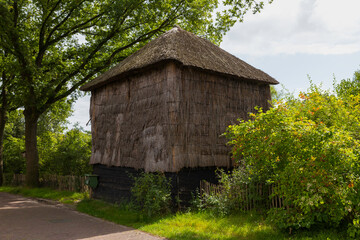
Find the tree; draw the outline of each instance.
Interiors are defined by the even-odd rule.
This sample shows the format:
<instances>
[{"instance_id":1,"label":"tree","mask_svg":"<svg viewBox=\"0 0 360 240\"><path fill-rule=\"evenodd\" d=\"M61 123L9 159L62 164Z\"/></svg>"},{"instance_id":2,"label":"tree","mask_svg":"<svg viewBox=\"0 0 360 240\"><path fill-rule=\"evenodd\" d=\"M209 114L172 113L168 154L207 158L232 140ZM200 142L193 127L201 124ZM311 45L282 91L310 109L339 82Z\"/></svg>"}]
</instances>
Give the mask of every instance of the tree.
<instances>
[{"instance_id":1,"label":"tree","mask_svg":"<svg viewBox=\"0 0 360 240\"><path fill-rule=\"evenodd\" d=\"M247 11L251 10L255 13L260 11L264 4L255 0L223 0L224 10L216 13L216 17L212 16L218 5L218 0L166 0L162 1L154 0L90 0L0 0L0 47L4 49L15 58L16 67L11 71L16 71L19 78L19 88L16 94L21 97L24 109L25 125L25 141L27 168L26 173L27 186L38 186L39 162L37 146L37 122L40 116L56 102L67 97L77 98L78 94L78 87L120 61L152 39L171 27L176 23L186 29L205 36L211 40L218 43L226 31L238 20L242 20L243 16Z\"/></svg>"},{"instance_id":2,"label":"tree","mask_svg":"<svg viewBox=\"0 0 360 240\"><path fill-rule=\"evenodd\" d=\"M24 126L24 120L23 115L21 110L16 110L8 113L7 116L7 122L5 126L4 133L4 139L3 143L4 149L3 153L4 169L4 173L9 173L16 174L25 173L25 160L23 155L25 151L24 136L25 131Z\"/></svg>"},{"instance_id":3,"label":"tree","mask_svg":"<svg viewBox=\"0 0 360 240\"><path fill-rule=\"evenodd\" d=\"M59 134L57 142L55 143L55 147L52 148L48 157L42 159L41 166L42 172L60 175L73 175L80 176L85 174L91 172L92 167L89 163L91 152L91 134L82 130L78 128L75 128L68 131L64 134Z\"/></svg>"},{"instance_id":4,"label":"tree","mask_svg":"<svg viewBox=\"0 0 360 240\"><path fill-rule=\"evenodd\" d=\"M2 49L0 49L0 83L1 87L0 94L0 186L2 186L4 177L3 176L3 164L4 166L3 151L4 133L5 127L8 117L8 113L18 108L18 106L14 97L13 91L17 84L14 81L15 75L8 71L12 65L11 65L13 58Z\"/></svg>"},{"instance_id":5,"label":"tree","mask_svg":"<svg viewBox=\"0 0 360 240\"><path fill-rule=\"evenodd\" d=\"M44 170L44 165L51 161L55 161L54 154L56 152L64 137L64 131L66 130L67 118L72 114L71 102L65 100L63 101L59 101L52 105L48 111L41 115L38 122L38 134L37 138L39 147L39 164L42 170ZM7 112L7 118L8 120L5 126L4 135L4 149L3 154L4 168L4 172L15 174L25 173L26 166L24 157L25 153L25 121L22 109ZM85 155L78 143L74 148L78 148L83 155ZM76 137L73 137L74 142ZM75 135L77 136L81 137L81 135Z\"/></svg>"},{"instance_id":6,"label":"tree","mask_svg":"<svg viewBox=\"0 0 360 240\"><path fill-rule=\"evenodd\" d=\"M352 96L358 95L360 92L360 71L356 71L354 74L354 75L353 79L344 79L338 84L334 86L334 88L338 96L344 99L348 98Z\"/></svg>"},{"instance_id":7,"label":"tree","mask_svg":"<svg viewBox=\"0 0 360 240\"><path fill-rule=\"evenodd\" d=\"M0 118L0 186L4 185L3 184L3 153L3 141L4 137L3 135L6 121L7 101L7 85L8 81L7 79L6 72L3 70L0 77L1 81L1 92L0 97L1 97ZM5 56L2 54L0 58L1 69L4 69Z\"/></svg>"},{"instance_id":8,"label":"tree","mask_svg":"<svg viewBox=\"0 0 360 240\"><path fill-rule=\"evenodd\" d=\"M244 182L253 182L274 183L274 194L282 198L286 207L272 208L267 217L281 228L293 229L309 228L318 224L323 224L327 226L337 226L342 222L348 223L348 230L350 235L360 234L360 193L359 189L360 183L360 92L347 98L341 98L332 93L324 91L313 85L308 92L299 94L299 98L276 102L272 108L266 112L259 111L249 115L253 118L248 121L242 121L237 125L229 126L225 134L231 142L233 158L237 160L239 167L232 172L237 176L241 176Z\"/></svg>"}]
</instances>

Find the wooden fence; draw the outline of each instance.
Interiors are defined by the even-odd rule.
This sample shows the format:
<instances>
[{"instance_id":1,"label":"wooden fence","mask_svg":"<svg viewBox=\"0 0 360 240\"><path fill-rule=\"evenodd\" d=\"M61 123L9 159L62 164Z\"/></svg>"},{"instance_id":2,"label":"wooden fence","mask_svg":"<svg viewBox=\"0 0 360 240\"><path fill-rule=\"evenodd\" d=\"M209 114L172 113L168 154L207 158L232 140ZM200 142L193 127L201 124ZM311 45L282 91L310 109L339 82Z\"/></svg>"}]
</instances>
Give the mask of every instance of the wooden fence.
<instances>
[{"instance_id":1,"label":"wooden fence","mask_svg":"<svg viewBox=\"0 0 360 240\"><path fill-rule=\"evenodd\" d=\"M247 211L254 209L263 208L280 208L285 206L284 201L281 197L275 195L274 193L275 185L267 185L260 183L255 184L243 184L233 191L237 195L232 197L239 199L240 209ZM204 181L200 181L200 193L202 197L204 193L205 194L209 194L218 195L223 194L224 190L222 186Z\"/></svg>"},{"instance_id":2,"label":"wooden fence","mask_svg":"<svg viewBox=\"0 0 360 240\"><path fill-rule=\"evenodd\" d=\"M285 207L284 201L281 197L274 195L274 191L275 185L267 185L258 183L253 185L244 184L234 191L237 195L235 197L239 199L240 209L247 211L260 208L278 208ZM60 190L83 192L90 191L89 187L85 183L85 176L69 176L47 175L43 175L40 179L40 186ZM206 181L200 181L200 194L213 194L217 195L221 194L225 191L221 185L213 184ZM25 186L25 174L5 174L5 184L12 186Z\"/></svg>"},{"instance_id":3,"label":"wooden fence","mask_svg":"<svg viewBox=\"0 0 360 240\"><path fill-rule=\"evenodd\" d=\"M85 184L85 177L83 176L62 176L46 174L46 175L41 176L39 180L40 182L40 186L42 187L46 187L58 190L73 191L80 192L84 192L89 191L89 187ZM5 177L5 181L4 181L6 185L15 186L24 186L25 184L25 175L23 174L5 174L4 177Z\"/></svg>"}]
</instances>

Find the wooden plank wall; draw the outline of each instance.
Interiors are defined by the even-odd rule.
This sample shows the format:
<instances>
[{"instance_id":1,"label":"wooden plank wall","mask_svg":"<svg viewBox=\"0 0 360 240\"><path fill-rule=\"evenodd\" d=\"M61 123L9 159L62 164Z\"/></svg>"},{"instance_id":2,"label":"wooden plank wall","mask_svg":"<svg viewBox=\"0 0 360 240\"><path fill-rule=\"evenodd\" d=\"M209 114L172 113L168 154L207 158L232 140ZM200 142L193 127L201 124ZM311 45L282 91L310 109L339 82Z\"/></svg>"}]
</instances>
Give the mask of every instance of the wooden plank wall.
<instances>
[{"instance_id":1,"label":"wooden plank wall","mask_svg":"<svg viewBox=\"0 0 360 240\"><path fill-rule=\"evenodd\" d=\"M131 76L126 79L121 79L96 90L92 93L91 106L92 135L93 139L92 154L90 162L93 165L98 163L110 166L123 166L150 171L156 169L160 170L169 168L166 164L169 164L168 157L166 133L166 119L167 113L166 109L167 85L166 68L152 68L144 74L139 74ZM149 165L153 169L146 169Z\"/></svg>"},{"instance_id":2,"label":"wooden plank wall","mask_svg":"<svg viewBox=\"0 0 360 240\"><path fill-rule=\"evenodd\" d=\"M248 119L248 112L254 112L254 106L260 106L267 110L269 106L270 94L269 85L263 84L257 84L253 82L243 81L226 76L222 76L191 68L183 67L181 74L181 79L177 83L180 89L179 106L176 111L176 119L171 126L174 140L173 150L176 154L173 161L177 164L175 169L178 170L184 167L201 167L208 166L231 167L232 163L229 156L230 149L226 144L227 140L221 136L224 132L229 124L238 123L237 119Z\"/></svg>"},{"instance_id":3,"label":"wooden plank wall","mask_svg":"<svg viewBox=\"0 0 360 240\"><path fill-rule=\"evenodd\" d=\"M92 92L91 113L93 144L90 164L101 164L111 166L122 166L137 169L143 169L147 172L177 172L184 168L206 167L210 166L225 167L231 167L232 163L229 156L230 149L226 146L226 139L220 136L229 124L236 123L238 118L246 119L255 106L261 106L267 109L270 96L270 90L268 85L234 79L228 76L222 76L192 68L184 67L173 62L169 62L160 66L155 66L145 71L114 82Z\"/></svg>"}]
</instances>

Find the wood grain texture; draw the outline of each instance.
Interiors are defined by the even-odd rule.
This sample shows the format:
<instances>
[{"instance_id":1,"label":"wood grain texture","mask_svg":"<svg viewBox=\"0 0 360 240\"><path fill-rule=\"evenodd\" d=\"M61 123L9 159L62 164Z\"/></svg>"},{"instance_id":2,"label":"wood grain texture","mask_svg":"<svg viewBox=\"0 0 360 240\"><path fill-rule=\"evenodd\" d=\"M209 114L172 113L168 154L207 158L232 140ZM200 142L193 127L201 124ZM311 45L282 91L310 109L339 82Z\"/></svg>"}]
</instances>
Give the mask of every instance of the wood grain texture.
<instances>
[{"instance_id":1,"label":"wood grain texture","mask_svg":"<svg viewBox=\"0 0 360 240\"><path fill-rule=\"evenodd\" d=\"M137 169L142 169L148 172L178 172L184 168L209 167L231 167L232 163L229 154L230 149L226 145L226 139L220 136L225 130L228 125L236 123L238 118L247 119L249 112L254 111L254 106L260 106L268 110L270 97L270 88L268 84L211 72L192 67L186 67L174 61L168 61L141 72L116 81L92 91L91 106L91 114L93 142L91 164L101 164L109 166L127 167Z\"/></svg>"}]
</instances>

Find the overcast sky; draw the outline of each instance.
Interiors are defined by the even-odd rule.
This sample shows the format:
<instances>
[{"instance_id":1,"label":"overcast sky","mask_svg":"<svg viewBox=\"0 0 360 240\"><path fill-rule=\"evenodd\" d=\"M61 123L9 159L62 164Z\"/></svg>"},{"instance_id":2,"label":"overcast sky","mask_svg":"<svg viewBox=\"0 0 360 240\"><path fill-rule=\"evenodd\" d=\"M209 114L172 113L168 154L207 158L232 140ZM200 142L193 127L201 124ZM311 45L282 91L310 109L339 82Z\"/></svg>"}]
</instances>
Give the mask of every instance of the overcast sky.
<instances>
[{"instance_id":1,"label":"overcast sky","mask_svg":"<svg viewBox=\"0 0 360 240\"><path fill-rule=\"evenodd\" d=\"M300 91L305 91L309 86L308 75L315 84L323 83L323 88L331 88L334 77L339 81L345 78L352 78L354 72L360 69L360 0L275 0L271 5L266 5L260 14L245 16L244 22L236 24L224 38L221 47L227 51L255 67L264 71L276 79L286 88L296 94ZM91 126L85 126L89 119L89 96L81 99L76 103L74 115L68 120L72 123L78 122L80 126L89 131ZM280 89L281 85L276 87Z\"/></svg>"},{"instance_id":2,"label":"overcast sky","mask_svg":"<svg viewBox=\"0 0 360 240\"><path fill-rule=\"evenodd\" d=\"M345 78L351 78L354 72L360 68L360 0L355 0L274 0L273 4L266 6L260 14L247 16L244 22L236 25L225 37L221 47L250 64L266 72L276 79L288 89L296 92L307 89L309 85L308 74L314 83L323 83L324 88L331 88L334 76L339 81Z\"/></svg>"}]
</instances>

